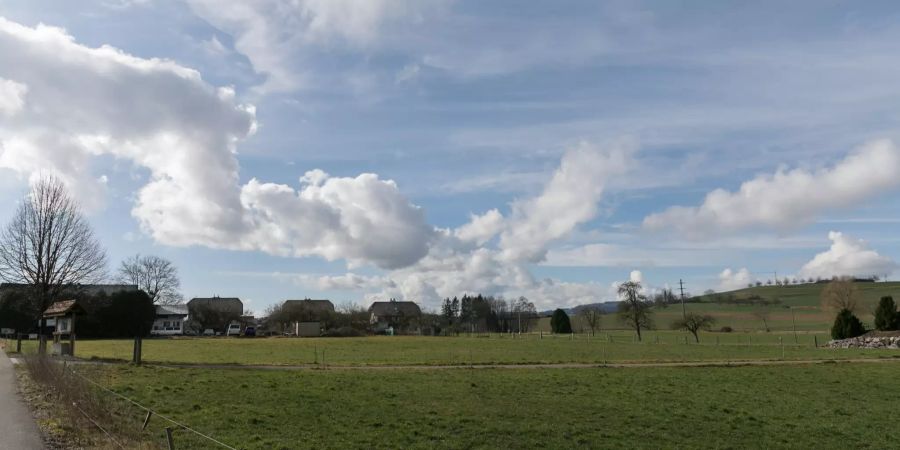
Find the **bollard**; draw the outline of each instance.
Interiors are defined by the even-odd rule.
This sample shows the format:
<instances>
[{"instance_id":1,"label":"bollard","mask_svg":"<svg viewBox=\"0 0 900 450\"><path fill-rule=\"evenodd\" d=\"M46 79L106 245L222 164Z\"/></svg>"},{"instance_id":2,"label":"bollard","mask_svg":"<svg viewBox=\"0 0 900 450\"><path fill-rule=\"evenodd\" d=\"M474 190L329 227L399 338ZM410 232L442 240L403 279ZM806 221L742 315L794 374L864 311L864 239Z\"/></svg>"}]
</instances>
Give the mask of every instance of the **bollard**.
<instances>
[{"instance_id":1,"label":"bollard","mask_svg":"<svg viewBox=\"0 0 900 450\"><path fill-rule=\"evenodd\" d=\"M142 340L140 336L135 336L133 346L133 363L140 366L142 359Z\"/></svg>"},{"instance_id":2,"label":"bollard","mask_svg":"<svg viewBox=\"0 0 900 450\"><path fill-rule=\"evenodd\" d=\"M17 353L21 354L21 348L22 336L21 334L17 334L17 338L16 351Z\"/></svg>"},{"instance_id":3,"label":"bollard","mask_svg":"<svg viewBox=\"0 0 900 450\"><path fill-rule=\"evenodd\" d=\"M172 429L170 427L166 427L165 430L166 437L168 448L170 450L175 450L174 440L173 439Z\"/></svg>"}]
</instances>

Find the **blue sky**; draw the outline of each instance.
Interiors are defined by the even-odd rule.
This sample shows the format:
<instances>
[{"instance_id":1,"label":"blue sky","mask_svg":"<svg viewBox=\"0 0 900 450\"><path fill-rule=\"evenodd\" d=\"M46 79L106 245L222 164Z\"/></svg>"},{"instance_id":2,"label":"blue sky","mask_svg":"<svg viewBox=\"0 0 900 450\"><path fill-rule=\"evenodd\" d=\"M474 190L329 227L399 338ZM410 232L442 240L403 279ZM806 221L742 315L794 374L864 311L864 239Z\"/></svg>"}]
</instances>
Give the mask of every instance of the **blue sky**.
<instances>
[{"instance_id":1,"label":"blue sky","mask_svg":"<svg viewBox=\"0 0 900 450\"><path fill-rule=\"evenodd\" d=\"M748 4L741 2L519 2L343 0L268 1L166 0L0 1L0 199L4 221L37 173L60 175L84 205L109 253L111 273L122 258L138 252L168 257L179 266L185 296L238 295L255 311L286 298L321 297L361 303L396 296L434 307L440 297L472 292L529 297L542 307L612 300L612 284L636 276L653 290L684 280L692 292L736 287L774 275L809 276L893 274L898 256L900 150L896 149L899 87L900 9L892 2L779 2Z\"/></svg>"}]
</instances>

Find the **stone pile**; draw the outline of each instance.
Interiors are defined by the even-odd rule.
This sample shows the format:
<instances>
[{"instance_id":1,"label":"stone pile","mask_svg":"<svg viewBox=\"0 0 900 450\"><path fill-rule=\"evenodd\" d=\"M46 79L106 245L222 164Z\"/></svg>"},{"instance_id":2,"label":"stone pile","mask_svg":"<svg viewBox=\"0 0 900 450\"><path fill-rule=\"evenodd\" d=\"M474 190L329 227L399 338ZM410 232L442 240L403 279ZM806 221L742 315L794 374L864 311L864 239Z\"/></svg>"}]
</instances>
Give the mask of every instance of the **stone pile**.
<instances>
[{"instance_id":1,"label":"stone pile","mask_svg":"<svg viewBox=\"0 0 900 450\"><path fill-rule=\"evenodd\" d=\"M827 343L826 346L832 348L858 348L881 349L900 349L900 336L882 337L861 336L859 337L841 340L833 340Z\"/></svg>"}]
</instances>

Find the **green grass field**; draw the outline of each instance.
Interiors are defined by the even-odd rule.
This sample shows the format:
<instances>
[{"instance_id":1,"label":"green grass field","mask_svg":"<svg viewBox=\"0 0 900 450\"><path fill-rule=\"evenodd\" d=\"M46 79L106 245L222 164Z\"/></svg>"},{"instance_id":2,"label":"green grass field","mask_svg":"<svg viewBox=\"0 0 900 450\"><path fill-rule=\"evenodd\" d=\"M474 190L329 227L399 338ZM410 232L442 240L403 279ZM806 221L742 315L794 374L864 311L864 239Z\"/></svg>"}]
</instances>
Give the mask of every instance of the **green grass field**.
<instances>
[{"instance_id":1,"label":"green grass field","mask_svg":"<svg viewBox=\"0 0 900 450\"><path fill-rule=\"evenodd\" d=\"M630 332L619 332L591 337L586 335L568 336L546 336L530 335L516 339L509 337L399 337L331 338L259 338L249 339L227 338L147 339L143 345L143 359L149 363L185 363L263 365L299 365L312 364L340 366L511 364L720 361L792 359L796 360L819 359L888 358L900 357L900 352L893 350L835 349L815 348L813 340L816 335L800 334L796 345L792 334L761 333L707 333L702 335L702 345L694 344L687 334L676 332L651 332L646 334L643 343L634 343ZM76 357L130 361L132 353L132 340L82 340L76 344ZM37 343L29 341L23 352L34 352ZM825 336L817 336L820 344L825 342ZM779 340L785 344L783 351Z\"/></svg>"},{"instance_id":2,"label":"green grass field","mask_svg":"<svg viewBox=\"0 0 900 450\"><path fill-rule=\"evenodd\" d=\"M173 369L125 366L82 366L76 370L106 386L238 448L263 449L332 448L839 448L891 448L896 446L896 378L898 363L838 363L804 366L701 368L579 369L326 370L294 372L255 370ZM178 429L174 437L179 448L205 448L201 441ZM145 435L161 445L163 421L154 417ZM137 427L143 416L137 411L130 419Z\"/></svg>"},{"instance_id":3,"label":"green grass field","mask_svg":"<svg viewBox=\"0 0 900 450\"><path fill-rule=\"evenodd\" d=\"M825 284L805 284L801 285L755 287L718 294L725 296L730 294L738 298L757 296L767 300L781 300L780 304L766 307L770 312L768 323L771 331L792 331L796 325L797 331L816 332L826 334L830 329L834 319L834 312L822 310L820 296ZM760 319L754 317L754 311L759 310L759 306L714 303L711 296L701 296L701 303L688 303L685 307L686 311L712 315L716 320L715 329L728 326L737 331L764 331L764 325ZM900 302L900 282L882 282L878 283L855 283L861 294L860 308L856 315L869 327L873 326L873 310L882 296L892 296ZM670 325L682 316L682 307L677 304L662 309L658 308L653 309L654 320L658 329L669 329ZM626 326L618 321L615 314L603 315L600 327L605 330L621 330ZM538 329L546 332L550 331L549 317L539 320ZM572 317L574 330L588 329L578 317Z\"/></svg>"}]
</instances>

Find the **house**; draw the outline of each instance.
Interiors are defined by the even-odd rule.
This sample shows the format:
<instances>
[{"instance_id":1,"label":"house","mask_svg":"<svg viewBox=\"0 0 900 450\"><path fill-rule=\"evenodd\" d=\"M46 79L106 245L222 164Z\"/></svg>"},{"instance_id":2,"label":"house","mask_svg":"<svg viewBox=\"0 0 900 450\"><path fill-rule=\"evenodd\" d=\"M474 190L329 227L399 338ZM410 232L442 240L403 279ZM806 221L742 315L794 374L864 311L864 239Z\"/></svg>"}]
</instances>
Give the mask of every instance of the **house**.
<instances>
[{"instance_id":1,"label":"house","mask_svg":"<svg viewBox=\"0 0 900 450\"><path fill-rule=\"evenodd\" d=\"M188 313L188 320L195 330L194 331L202 332L207 329L212 329L217 332L225 332L229 324L234 323L239 323L239 319L243 314L243 303L239 298L214 296L207 298L193 298L187 303Z\"/></svg>"},{"instance_id":2,"label":"house","mask_svg":"<svg viewBox=\"0 0 900 450\"><path fill-rule=\"evenodd\" d=\"M418 320L421 316L421 310L416 303L409 301L400 301L393 300L385 302L375 302L369 307L370 323L373 327L376 333L383 332L418 332Z\"/></svg>"},{"instance_id":3,"label":"house","mask_svg":"<svg viewBox=\"0 0 900 450\"><path fill-rule=\"evenodd\" d=\"M282 308L286 315L294 320L290 323L289 332L295 336L308 337L313 337L320 336L330 316L334 314L335 310L333 303L329 300L321 299L306 299L302 300L288 300L284 301Z\"/></svg>"},{"instance_id":4,"label":"house","mask_svg":"<svg viewBox=\"0 0 900 450\"><path fill-rule=\"evenodd\" d=\"M185 325L188 315L188 306L184 304L178 304L174 305L156 305L156 318L153 324L150 334L154 336L183 335L185 329Z\"/></svg>"}]
</instances>

